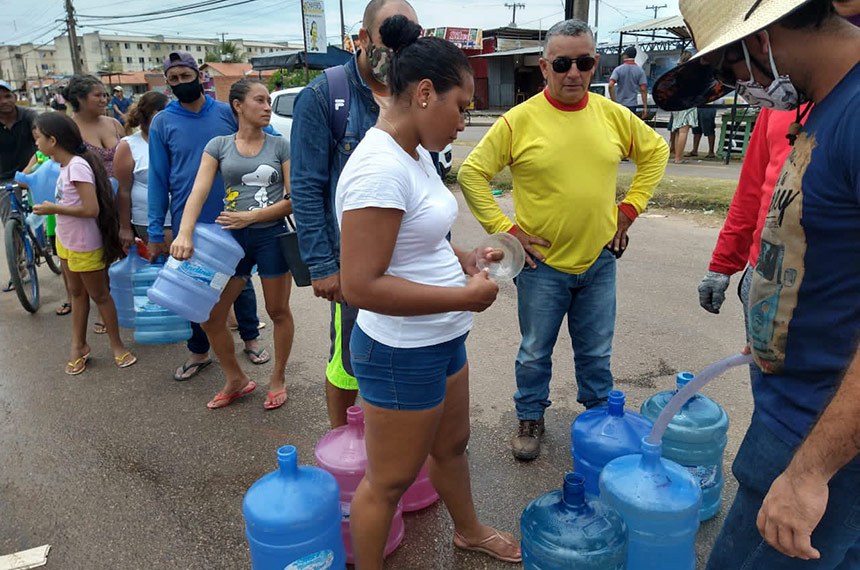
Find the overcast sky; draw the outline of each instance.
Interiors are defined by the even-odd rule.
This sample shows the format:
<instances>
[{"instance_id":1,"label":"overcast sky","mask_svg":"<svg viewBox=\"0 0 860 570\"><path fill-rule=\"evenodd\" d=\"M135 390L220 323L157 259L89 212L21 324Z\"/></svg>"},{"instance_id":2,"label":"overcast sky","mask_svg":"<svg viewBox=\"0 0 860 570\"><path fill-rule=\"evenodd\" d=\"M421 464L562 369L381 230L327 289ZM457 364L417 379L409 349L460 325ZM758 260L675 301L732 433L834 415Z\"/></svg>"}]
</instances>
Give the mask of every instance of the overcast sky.
<instances>
[{"instance_id":1,"label":"overcast sky","mask_svg":"<svg viewBox=\"0 0 860 570\"><path fill-rule=\"evenodd\" d=\"M85 23L98 21L84 16L106 17L155 11L195 3L195 0L167 0L163 2L139 1L73 0L82 30L88 32L99 30L104 33L181 35L191 37L214 38L225 32L227 38L300 42L302 35L299 0L251 0L248 4L190 16L125 24L104 23L92 28ZM64 17L64 0L0 0L0 44L16 44L34 41L38 44L48 41L59 33L53 29L61 25L56 20ZM511 23L512 10L505 7L506 0L413 0L423 27L463 27L489 29ZM655 11L645 9L648 4L668 5L659 11L660 17L678 14L677 0L666 0L660 3L635 0L613 0L609 2L600 1L598 33L601 41L609 39L610 32L620 26L652 18ZM544 29L563 18L563 0L519 0L526 8L517 10L517 24L521 27ZM343 0L344 21L347 28L357 33L366 0ZM326 0L328 43L336 43L340 23L339 4L336 0ZM591 0L590 24L594 25L595 0ZM517 0L507 0L508 5Z\"/></svg>"}]
</instances>

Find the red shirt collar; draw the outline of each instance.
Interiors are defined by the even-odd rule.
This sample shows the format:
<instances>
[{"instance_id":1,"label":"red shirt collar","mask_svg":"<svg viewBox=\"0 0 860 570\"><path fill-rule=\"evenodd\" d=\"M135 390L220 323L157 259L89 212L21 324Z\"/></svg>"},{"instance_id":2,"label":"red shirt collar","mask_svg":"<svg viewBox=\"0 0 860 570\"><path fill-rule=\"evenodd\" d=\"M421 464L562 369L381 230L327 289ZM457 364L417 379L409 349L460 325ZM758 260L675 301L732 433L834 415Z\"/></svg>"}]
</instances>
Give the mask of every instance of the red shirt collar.
<instances>
[{"instance_id":1,"label":"red shirt collar","mask_svg":"<svg viewBox=\"0 0 860 570\"><path fill-rule=\"evenodd\" d=\"M578 103L572 104L567 104L554 99L549 92L547 87L543 92L548 102L554 107L560 110L574 112L583 110L587 106L590 92L586 91L585 95Z\"/></svg>"},{"instance_id":2,"label":"red shirt collar","mask_svg":"<svg viewBox=\"0 0 860 570\"><path fill-rule=\"evenodd\" d=\"M624 64L635 65L637 65L636 64L635 60L627 60L623 62Z\"/></svg>"}]
</instances>

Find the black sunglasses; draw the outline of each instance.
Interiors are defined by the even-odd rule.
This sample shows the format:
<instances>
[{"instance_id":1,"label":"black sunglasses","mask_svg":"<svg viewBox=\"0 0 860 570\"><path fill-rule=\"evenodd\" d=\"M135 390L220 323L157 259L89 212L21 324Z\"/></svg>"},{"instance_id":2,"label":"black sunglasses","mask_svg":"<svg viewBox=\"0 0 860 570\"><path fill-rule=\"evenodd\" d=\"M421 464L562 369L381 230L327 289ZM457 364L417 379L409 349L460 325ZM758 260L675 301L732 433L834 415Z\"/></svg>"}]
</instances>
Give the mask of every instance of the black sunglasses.
<instances>
[{"instance_id":1,"label":"black sunglasses","mask_svg":"<svg viewBox=\"0 0 860 570\"><path fill-rule=\"evenodd\" d=\"M557 73L567 73L571 68L574 63L580 72L586 72L592 70L596 62L595 58L591 56L581 56L575 59L563 56L561 56L554 59L551 63L553 71Z\"/></svg>"}]
</instances>

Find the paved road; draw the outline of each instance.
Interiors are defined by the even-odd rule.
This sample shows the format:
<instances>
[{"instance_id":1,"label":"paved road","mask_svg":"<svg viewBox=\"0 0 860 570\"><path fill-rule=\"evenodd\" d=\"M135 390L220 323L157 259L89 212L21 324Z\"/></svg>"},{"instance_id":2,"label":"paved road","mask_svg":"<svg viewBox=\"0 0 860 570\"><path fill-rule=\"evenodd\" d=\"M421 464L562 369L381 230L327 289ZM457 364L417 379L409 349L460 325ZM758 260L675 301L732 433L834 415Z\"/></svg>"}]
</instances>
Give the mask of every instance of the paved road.
<instances>
[{"instance_id":1,"label":"paved road","mask_svg":"<svg viewBox=\"0 0 860 570\"><path fill-rule=\"evenodd\" d=\"M51 543L48 570L248 568L241 512L241 496L252 482L275 466L275 448L288 442L299 446L301 462L312 462L313 445L327 430L321 379L327 350L328 306L305 289L295 291L292 305L297 319L296 343L288 368L289 403L279 411L263 412L263 390L223 411L208 411L204 404L221 384L221 372L215 365L190 382L176 383L170 371L185 358L182 346L136 347L140 362L124 372L113 367L105 338L92 336L93 360L85 375L73 378L64 375L70 318L54 316L52 309L62 300L60 279L45 275L44 308L34 316L25 314L11 293L0 296L0 497L0 554ZM711 316L698 307L695 289L716 237L716 229L679 217L641 217L634 227L634 244L619 264L617 333L613 362L617 382L635 408L657 390L671 388L676 370L696 370L741 348L742 328L738 301L730 298L721 316ZM569 337L563 330L556 353L552 398L543 455L534 463L522 464L512 459L507 444L516 422L510 397L514 389L513 360L518 343L514 287L505 283L495 306L478 316L468 344L472 371L472 437L470 453L478 509L485 522L518 532L518 517L529 500L561 485L563 473L570 468L569 426L581 409L576 402ZM407 518L407 539L386 565L392 569L502 569L511 567L451 547L452 525L443 508L436 506ZM732 460L752 411L747 373L736 369L705 390L724 405L732 419L727 460ZM455 229L456 242L474 246L483 234L464 207ZM700 558L706 556L721 523L719 518L702 526L697 544ZM265 380L268 366L253 371L256 380ZM262 331L265 343L271 346L271 326ZM501 203L511 209L507 195Z\"/></svg>"},{"instance_id":2,"label":"paved road","mask_svg":"<svg viewBox=\"0 0 860 570\"><path fill-rule=\"evenodd\" d=\"M740 161L734 160L727 166L721 161L689 158L689 164L677 165L670 163L667 168L666 176L702 177L729 180L738 180L741 166ZM461 133L453 145L453 156L455 161L462 162L489 129L489 124L469 126ZM635 165L630 162L620 164L620 172L626 172L631 173L635 172ZM669 133L664 129L657 130L668 142ZM706 152L706 141L704 141L700 150ZM692 148L692 141L687 144L688 150Z\"/></svg>"}]
</instances>

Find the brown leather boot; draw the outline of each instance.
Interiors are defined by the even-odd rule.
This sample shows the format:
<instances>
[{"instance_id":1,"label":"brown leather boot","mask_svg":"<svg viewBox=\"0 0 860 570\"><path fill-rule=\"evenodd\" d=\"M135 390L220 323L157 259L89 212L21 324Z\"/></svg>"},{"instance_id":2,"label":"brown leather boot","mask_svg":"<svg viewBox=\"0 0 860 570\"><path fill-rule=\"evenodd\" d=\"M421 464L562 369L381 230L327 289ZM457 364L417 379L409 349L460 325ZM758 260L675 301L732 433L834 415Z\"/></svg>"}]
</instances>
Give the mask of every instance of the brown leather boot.
<instances>
[{"instance_id":1,"label":"brown leather boot","mask_svg":"<svg viewBox=\"0 0 860 570\"><path fill-rule=\"evenodd\" d=\"M520 420L517 434L511 441L511 449L514 457L518 460L529 461L536 459L540 453L540 440L545 431L544 420L542 417L540 420Z\"/></svg>"}]
</instances>

